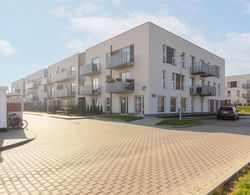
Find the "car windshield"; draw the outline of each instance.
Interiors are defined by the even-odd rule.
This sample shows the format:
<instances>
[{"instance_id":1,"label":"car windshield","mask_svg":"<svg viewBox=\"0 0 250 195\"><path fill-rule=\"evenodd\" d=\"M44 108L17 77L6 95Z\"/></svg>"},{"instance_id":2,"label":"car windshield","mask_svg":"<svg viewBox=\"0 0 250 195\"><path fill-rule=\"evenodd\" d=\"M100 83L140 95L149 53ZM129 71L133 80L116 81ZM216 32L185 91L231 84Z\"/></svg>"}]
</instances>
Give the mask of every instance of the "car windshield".
<instances>
[{"instance_id":1,"label":"car windshield","mask_svg":"<svg viewBox=\"0 0 250 195\"><path fill-rule=\"evenodd\" d=\"M222 107L221 106L220 111L232 111L234 109L231 107Z\"/></svg>"}]
</instances>

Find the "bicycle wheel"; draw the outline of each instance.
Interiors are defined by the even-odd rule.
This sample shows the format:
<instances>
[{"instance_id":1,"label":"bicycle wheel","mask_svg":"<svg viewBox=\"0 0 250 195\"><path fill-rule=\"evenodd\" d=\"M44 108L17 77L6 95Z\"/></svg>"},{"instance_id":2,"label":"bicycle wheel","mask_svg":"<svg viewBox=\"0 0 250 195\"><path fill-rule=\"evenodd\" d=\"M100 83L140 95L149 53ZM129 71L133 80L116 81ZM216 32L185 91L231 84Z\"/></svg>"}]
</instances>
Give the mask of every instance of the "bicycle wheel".
<instances>
[{"instance_id":1,"label":"bicycle wheel","mask_svg":"<svg viewBox=\"0 0 250 195\"><path fill-rule=\"evenodd\" d=\"M21 119L17 117L17 118L12 119L11 124L12 128L17 129L19 128L19 123Z\"/></svg>"},{"instance_id":2,"label":"bicycle wheel","mask_svg":"<svg viewBox=\"0 0 250 195\"><path fill-rule=\"evenodd\" d=\"M27 128L28 124L29 123L25 120L20 120L18 124L18 126L20 129L24 129Z\"/></svg>"}]
</instances>

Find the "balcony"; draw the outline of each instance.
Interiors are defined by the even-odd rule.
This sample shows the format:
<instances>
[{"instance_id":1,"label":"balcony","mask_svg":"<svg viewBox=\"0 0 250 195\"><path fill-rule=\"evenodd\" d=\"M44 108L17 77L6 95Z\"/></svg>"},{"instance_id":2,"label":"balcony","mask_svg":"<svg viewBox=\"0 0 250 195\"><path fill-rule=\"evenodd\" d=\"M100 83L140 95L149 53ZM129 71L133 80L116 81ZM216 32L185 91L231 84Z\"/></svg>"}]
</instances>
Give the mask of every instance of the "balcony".
<instances>
[{"instance_id":1,"label":"balcony","mask_svg":"<svg viewBox=\"0 0 250 195\"><path fill-rule=\"evenodd\" d=\"M108 81L106 84L106 92L109 93L118 93L129 92L133 92L134 90L134 79L125 79L127 80L115 81Z\"/></svg>"},{"instance_id":2,"label":"balcony","mask_svg":"<svg viewBox=\"0 0 250 195\"><path fill-rule=\"evenodd\" d=\"M26 90L27 89L31 89L38 88L39 84L40 83L36 81L32 81L28 83L25 85Z\"/></svg>"},{"instance_id":3,"label":"balcony","mask_svg":"<svg viewBox=\"0 0 250 195\"><path fill-rule=\"evenodd\" d=\"M29 94L25 96L25 99L29 101L33 101L38 100L38 95L36 94Z\"/></svg>"},{"instance_id":4,"label":"balcony","mask_svg":"<svg viewBox=\"0 0 250 195\"><path fill-rule=\"evenodd\" d=\"M51 96L53 98L66 97L70 97L75 96L75 92L72 91L71 88L66 88L64 89L56 90L52 91Z\"/></svg>"},{"instance_id":5,"label":"balcony","mask_svg":"<svg viewBox=\"0 0 250 195\"><path fill-rule=\"evenodd\" d=\"M250 93L246 93L242 94L242 97L245 98L250 98Z\"/></svg>"},{"instance_id":6,"label":"balcony","mask_svg":"<svg viewBox=\"0 0 250 195\"><path fill-rule=\"evenodd\" d=\"M90 76L100 74L100 64L96 64L90 63L88 64L86 64L80 67L80 75L83 76Z\"/></svg>"},{"instance_id":7,"label":"balcony","mask_svg":"<svg viewBox=\"0 0 250 195\"><path fill-rule=\"evenodd\" d=\"M192 65L191 66L190 73L194 75L199 75L203 77L211 77L209 76L219 77L219 69L214 66L211 65L207 63L201 62L197 62L199 63L196 63Z\"/></svg>"},{"instance_id":8,"label":"balcony","mask_svg":"<svg viewBox=\"0 0 250 195\"><path fill-rule=\"evenodd\" d=\"M250 83L245 83L247 84L242 84L242 88L246 89L250 89Z\"/></svg>"},{"instance_id":9,"label":"balcony","mask_svg":"<svg viewBox=\"0 0 250 195\"><path fill-rule=\"evenodd\" d=\"M80 95L99 95L100 93L100 86L98 86L98 87L94 89L92 85L87 86L81 87L80 88Z\"/></svg>"},{"instance_id":10,"label":"balcony","mask_svg":"<svg viewBox=\"0 0 250 195\"><path fill-rule=\"evenodd\" d=\"M57 73L52 76L51 81L52 83L56 82L60 82L70 80L74 80L75 78L75 72L71 72L66 70L67 71L64 71Z\"/></svg>"},{"instance_id":11,"label":"balcony","mask_svg":"<svg viewBox=\"0 0 250 195\"><path fill-rule=\"evenodd\" d=\"M191 95L196 96L196 95L203 96L216 96L216 87L210 86L194 86L190 88L190 91Z\"/></svg>"},{"instance_id":12,"label":"balcony","mask_svg":"<svg viewBox=\"0 0 250 195\"><path fill-rule=\"evenodd\" d=\"M134 45L131 45L131 46L118 50L112 52L110 56L107 59L107 63L106 68L109 69L119 69L129 67L134 65Z\"/></svg>"}]
</instances>

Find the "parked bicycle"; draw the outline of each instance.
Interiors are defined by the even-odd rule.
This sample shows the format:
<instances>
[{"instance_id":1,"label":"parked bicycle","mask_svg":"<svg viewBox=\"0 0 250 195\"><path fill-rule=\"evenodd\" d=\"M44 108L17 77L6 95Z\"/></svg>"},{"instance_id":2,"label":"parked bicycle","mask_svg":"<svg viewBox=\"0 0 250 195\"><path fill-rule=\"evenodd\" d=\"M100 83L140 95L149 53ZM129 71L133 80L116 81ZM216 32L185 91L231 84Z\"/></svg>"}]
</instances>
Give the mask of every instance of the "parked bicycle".
<instances>
[{"instance_id":1,"label":"parked bicycle","mask_svg":"<svg viewBox=\"0 0 250 195\"><path fill-rule=\"evenodd\" d=\"M28 124L29 123L25 120L24 120L16 114L14 112L12 115L11 113L8 117L7 123L8 127L11 127L15 129L23 129L27 128Z\"/></svg>"}]
</instances>

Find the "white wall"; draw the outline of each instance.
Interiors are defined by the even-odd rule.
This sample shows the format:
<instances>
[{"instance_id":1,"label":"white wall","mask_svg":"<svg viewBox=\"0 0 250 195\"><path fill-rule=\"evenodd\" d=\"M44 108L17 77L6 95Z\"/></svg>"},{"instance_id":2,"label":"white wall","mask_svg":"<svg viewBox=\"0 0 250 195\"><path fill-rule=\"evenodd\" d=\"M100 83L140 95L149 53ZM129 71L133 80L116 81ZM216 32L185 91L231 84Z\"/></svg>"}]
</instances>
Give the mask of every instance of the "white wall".
<instances>
[{"instance_id":1,"label":"white wall","mask_svg":"<svg viewBox=\"0 0 250 195\"><path fill-rule=\"evenodd\" d=\"M1 87L0 85L0 129L8 128L7 127L7 98L6 93L7 87Z\"/></svg>"}]
</instances>

